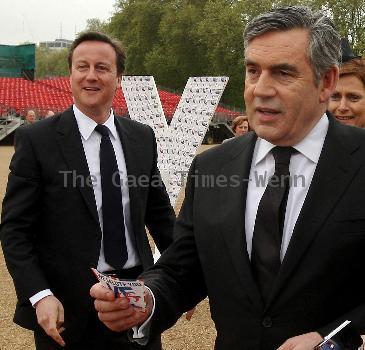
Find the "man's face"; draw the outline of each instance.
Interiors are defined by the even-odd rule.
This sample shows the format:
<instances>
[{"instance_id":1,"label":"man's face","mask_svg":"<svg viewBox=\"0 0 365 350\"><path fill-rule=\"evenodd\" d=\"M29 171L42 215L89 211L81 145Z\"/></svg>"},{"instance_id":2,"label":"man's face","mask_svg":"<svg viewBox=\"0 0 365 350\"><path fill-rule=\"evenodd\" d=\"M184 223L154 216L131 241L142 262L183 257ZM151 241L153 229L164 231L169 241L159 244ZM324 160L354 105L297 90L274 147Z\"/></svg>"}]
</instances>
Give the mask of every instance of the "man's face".
<instances>
[{"instance_id":1,"label":"man's face","mask_svg":"<svg viewBox=\"0 0 365 350\"><path fill-rule=\"evenodd\" d=\"M33 111L28 111L26 115L26 121L31 124L35 122L36 120L35 112Z\"/></svg>"},{"instance_id":2,"label":"man's face","mask_svg":"<svg viewBox=\"0 0 365 350\"><path fill-rule=\"evenodd\" d=\"M108 116L117 87L121 81L117 74L116 59L116 53L112 46L107 43L96 41L85 41L76 47L73 53L72 60L72 65L70 77L71 88L75 104L80 110L91 118L99 119Z\"/></svg>"},{"instance_id":3,"label":"man's face","mask_svg":"<svg viewBox=\"0 0 365 350\"><path fill-rule=\"evenodd\" d=\"M307 30L301 29L293 29L288 31L278 32L268 32L252 40L246 50L246 74L244 95L246 106L246 110L251 128L256 132L258 136L276 145L287 146L294 145L303 139L321 117L325 110L325 100L328 99L327 90L323 88L323 78L316 87L313 73L307 56L308 40Z\"/></svg>"}]
</instances>

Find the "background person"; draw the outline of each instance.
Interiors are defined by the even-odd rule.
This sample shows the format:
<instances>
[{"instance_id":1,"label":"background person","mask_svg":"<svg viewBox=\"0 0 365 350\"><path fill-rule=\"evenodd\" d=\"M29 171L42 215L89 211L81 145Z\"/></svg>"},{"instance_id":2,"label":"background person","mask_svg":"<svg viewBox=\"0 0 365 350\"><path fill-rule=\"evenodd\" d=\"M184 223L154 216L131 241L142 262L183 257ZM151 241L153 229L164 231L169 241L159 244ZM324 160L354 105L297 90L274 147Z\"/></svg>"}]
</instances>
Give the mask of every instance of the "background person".
<instances>
[{"instance_id":1,"label":"background person","mask_svg":"<svg viewBox=\"0 0 365 350\"><path fill-rule=\"evenodd\" d=\"M237 116L232 122L231 128L235 136L235 137L243 135L249 132L250 131L249 124L247 116L241 115L242 116Z\"/></svg>"},{"instance_id":2,"label":"background person","mask_svg":"<svg viewBox=\"0 0 365 350\"><path fill-rule=\"evenodd\" d=\"M108 330L98 319L88 292L96 280L89 267L96 267L102 272L115 274L122 278L135 278L147 267L154 263L145 228L145 224L161 252L171 244L175 215L157 168L157 153L154 133L150 127L125 118L116 117L111 108L114 95L120 83L124 69L125 55L119 43L100 33L87 32L80 35L72 44L69 54L70 79L74 105L63 113L28 126L18 129L15 153L10 164L10 173L2 210L1 237L2 247L7 266L13 279L18 299L14 319L20 326L33 330L37 350L54 350L66 345L68 350L115 350L136 349L127 340L126 334L117 334ZM156 339L146 349L161 349L160 339Z\"/></svg>"},{"instance_id":3,"label":"background person","mask_svg":"<svg viewBox=\"0 0 365 350\"><path fill-rule=\"evenodd\" d=\"M33 110L28 110L26 116L25 115L26 124L32 124L36 122L37 121L35 111Z\"/></svg>"},{"instance_id":4,"label":"background person","mask_svg":"<svg viewBox=\"0 0 365 350\"><path fill-rule=\"evenodd\" d=\"M141 276L155 296L155 309L151 320L150 336L158 334L175 323L180 314L204 298L209 297L211 314L217 330L216 350L311 350L332 330L348 319L358 331L365 332L365 297L363 280L365 241L365 211L364 200L365 178L365 130L344 126L325 113L329 99L336 86L340 53L340 38L330 19L322 13L296 6L274 9L256 17L247 25L244 36L246 72L244 98L250 126L256 131L198 155L191 166L184 203L175 226L174 242L153 267ZM126 300L115 299L110 291L97 284L91 290L100 319L110 328L119 331L144 322L148 315L132 308ZM209 188L201 185L201 176L219 179L219 185ZM254 179L265 175L281 181L263 183ZM237 181L229 182L233 175ZM222 178L227 180L225 187Z\"/></svg>"},{"instance_id":5,"label":"background person","mask_svg":"<svg viewBox=\"0 0 365 350\"><path fill-rule=\"evenodd\" d=\"M334 92L331 97L328 110L342 123L363 128L365 127L365 60L357 58L356 59L352 59L344 63L340 68L340 75L338 83Z\"/></svg>"},{"instance_id":6,"label":"background person","mask_svg":"<svg viewBox=\"0 0 365 350\"><path fill-rule=\"evenodd\" d=\"M232 122L231 129L235 136L224 140L223 141L222 143L224 143L235 138L236 137L241 136L246 134L250 131L249 124L247 116L242 115L235 118L234 118Z\"/></svg>"}]
</instances>

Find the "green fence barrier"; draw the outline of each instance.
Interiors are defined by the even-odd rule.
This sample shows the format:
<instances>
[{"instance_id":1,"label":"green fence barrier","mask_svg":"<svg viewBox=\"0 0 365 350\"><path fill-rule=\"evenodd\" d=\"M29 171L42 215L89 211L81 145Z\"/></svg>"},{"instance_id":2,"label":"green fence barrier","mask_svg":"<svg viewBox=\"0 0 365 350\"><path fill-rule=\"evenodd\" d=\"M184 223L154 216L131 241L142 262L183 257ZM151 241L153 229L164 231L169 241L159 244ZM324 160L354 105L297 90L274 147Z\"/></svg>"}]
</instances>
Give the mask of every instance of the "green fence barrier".
<instances>
[{"instance_id":1,"label":"green fence barrier","mask_svg":"<svg viewBox=\"0 0 365 350\"><path fill-rule=\"evenodd\" d=\"M21 77L30 80L34 80L35 62L35 44L26 44L22 45L13 46L9 45L0 45L0 77Z\"/></svg>"}]
</instances>

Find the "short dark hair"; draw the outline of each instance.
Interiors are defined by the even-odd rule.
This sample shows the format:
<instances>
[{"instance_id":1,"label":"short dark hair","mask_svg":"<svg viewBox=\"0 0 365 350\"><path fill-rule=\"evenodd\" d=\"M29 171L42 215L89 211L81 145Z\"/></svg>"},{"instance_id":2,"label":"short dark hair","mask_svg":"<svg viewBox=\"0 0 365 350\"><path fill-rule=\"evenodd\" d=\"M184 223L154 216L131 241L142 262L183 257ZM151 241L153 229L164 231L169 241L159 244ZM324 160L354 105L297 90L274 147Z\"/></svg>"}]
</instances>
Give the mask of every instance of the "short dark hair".
<instances>
[{"instance_id":1,"label":"short dark hair","mask_svg":"<svg viewBox=\"0 0 365 350\"><path fill-rule=\"evenodd\" d=\"M122 75L125 69L125 62L126 56L123 48L121 44L118 40L111 38L106 34L94 31L87 31L81 33L73 42L70 48L68 55L68 63L69 69L71 72L72 64L72 58L75 48L83 42L88 41L97 41L106 43L112 46L115 51L116 55L116 59L117 73L118 76Z\"/></svg>"}]
</instances>

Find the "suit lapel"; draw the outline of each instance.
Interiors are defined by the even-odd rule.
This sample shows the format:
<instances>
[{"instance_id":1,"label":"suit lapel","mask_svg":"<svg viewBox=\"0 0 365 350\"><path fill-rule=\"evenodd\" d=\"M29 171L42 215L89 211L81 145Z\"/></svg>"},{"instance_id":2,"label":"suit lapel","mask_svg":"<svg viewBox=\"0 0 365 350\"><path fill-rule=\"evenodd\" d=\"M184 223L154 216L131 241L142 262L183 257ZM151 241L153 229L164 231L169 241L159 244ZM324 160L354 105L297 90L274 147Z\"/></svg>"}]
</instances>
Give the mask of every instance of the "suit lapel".
<instances>
[{"instance_id":1,"label":"suit lapel","mask_svg":"<svg viewBox=\"0 0 365 350\"><path fill-rule=\"evenodd\" d=\"M254 305L261 310L263 306L261 300L259 290L253 279L251 271L251 266L247 251L245 228L245 210L248 181L244 181L249 178L251 164L256 138L255 134L251 133L242 138L240 143L237 143L237 147L232 151L222 166L220 172L229 178L232 176L238 176L240 182L239 186L228 186L219 189L219 200L221 220L222 225L220 229L223 236L236 273L240 282Z\"/></svg>"},{"instance_id":2,"label":"suit lapel","mask_svg":"<svg viewBox=\"0 0 365 350\"><path fill-rule=\"evenodd\" d=\"M59 145L70 170L73 171L72 177L76 175L82 181L76 181L79 190L92 216L99 225L99 221L97 211L94 194L92 186L88 186L85 182L83 186L81 182L89 179L90 175L86 158L82 144L81 138L76 120L73 113L72 109L67 109L61 116L57 131L57 141Z\"/></svg>"},{"instance_id":3,"label":"suit lapel","mask_svg":"<svg viewBox=\"0 0 365 350\"><path fill-rule=\"evenodd\" d=\"M330 117L330 122L328 131L317 167L304 203L296 224L285 256L277 279L273 287L273 292L269 298L267 306L273 301L292 274L295 272L297 266L331 213L343 193L353 178L360 165L359 162L354 161L352 155L359 146L356 141L351 138L351 134L347 135L341 125Z\"/></svg>"}]
</instances>

